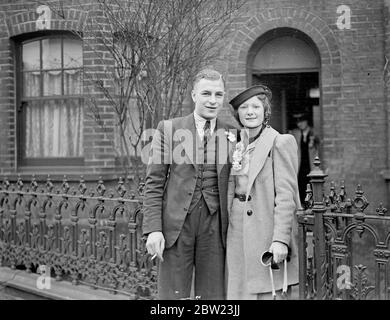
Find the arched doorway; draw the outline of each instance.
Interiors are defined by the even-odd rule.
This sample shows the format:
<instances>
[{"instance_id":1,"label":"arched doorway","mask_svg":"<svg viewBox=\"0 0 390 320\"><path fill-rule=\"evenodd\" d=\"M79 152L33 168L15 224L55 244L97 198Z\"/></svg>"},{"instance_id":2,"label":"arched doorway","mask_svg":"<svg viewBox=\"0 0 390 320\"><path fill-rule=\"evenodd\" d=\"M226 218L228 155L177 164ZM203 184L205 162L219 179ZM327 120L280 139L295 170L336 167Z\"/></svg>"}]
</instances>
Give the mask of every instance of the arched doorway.
<instances>
[{"instance_id":1,"label":"arched doorway","mask_svg":"<svg viewBox=\"0 0 390 320\"><path fill-rule=\"evenodd\" d=\"M305 34L298 30L290 28L278 28L267 32L256 40L249 51L247 63L247 80L248 84L253 85L261 83L270 87L273 93L272 112L271 125L281 133L285 133L294 128L296 124L293 115L299 113L306 112L309 117L309 124L313 126L318 135L321 136L320 99L319 81L320 67L320 54L314 42Z\"/></svg>"}]
</instances>

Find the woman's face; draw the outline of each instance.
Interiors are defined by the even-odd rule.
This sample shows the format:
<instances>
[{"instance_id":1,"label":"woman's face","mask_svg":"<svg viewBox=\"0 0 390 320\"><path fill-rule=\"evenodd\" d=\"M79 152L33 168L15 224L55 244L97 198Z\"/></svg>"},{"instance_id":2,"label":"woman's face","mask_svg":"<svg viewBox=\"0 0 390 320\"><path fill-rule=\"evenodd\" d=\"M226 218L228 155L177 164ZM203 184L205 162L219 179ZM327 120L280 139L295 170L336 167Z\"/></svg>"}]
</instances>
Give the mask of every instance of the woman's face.
<instances>
[{"instance_id":1,"label":"woman's face","mask_svg":"<svg viewBox=\"0 0 390 320\"><path fill-rule=\"evenodd\" d=\"M264 119L264 107L262 101L255 96L242 103L239 107L238 112L239 118L244 127L249 128L255 128L259 126L263 123Z\"/></svg>"}]
</instances>

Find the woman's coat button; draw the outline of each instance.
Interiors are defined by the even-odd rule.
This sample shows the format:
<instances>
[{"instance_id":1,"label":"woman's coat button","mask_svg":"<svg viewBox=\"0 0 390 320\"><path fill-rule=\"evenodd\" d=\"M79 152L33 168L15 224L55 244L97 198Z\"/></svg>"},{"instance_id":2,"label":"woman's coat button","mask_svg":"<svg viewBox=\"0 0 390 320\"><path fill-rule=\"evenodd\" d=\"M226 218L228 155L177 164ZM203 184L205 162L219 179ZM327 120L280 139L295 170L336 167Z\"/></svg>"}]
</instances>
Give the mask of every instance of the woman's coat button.
<instances>
[{"instance_id":1,"label":"woman's coat button","mask_svg":"<svg viewBox=\"0 0 390 320\"><path fill-rule=\"evenodd\" d=\"M254 213L253 212L252 210L248 210L247 213L248 216L250 216Z\"/></svg>"}]
</instances>

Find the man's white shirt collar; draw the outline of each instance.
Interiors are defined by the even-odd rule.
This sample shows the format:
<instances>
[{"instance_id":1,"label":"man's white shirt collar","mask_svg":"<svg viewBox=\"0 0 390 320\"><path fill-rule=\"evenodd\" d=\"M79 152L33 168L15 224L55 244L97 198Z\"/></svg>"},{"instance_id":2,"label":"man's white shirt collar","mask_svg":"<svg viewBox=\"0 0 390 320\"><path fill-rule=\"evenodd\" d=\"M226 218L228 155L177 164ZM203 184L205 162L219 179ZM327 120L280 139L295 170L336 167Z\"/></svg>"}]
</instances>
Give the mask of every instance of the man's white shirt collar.
<instances>
[{"instance_id":1,"label":"man's white shirt collar","mask_svg":"<svg viewBox=\"0 0 390 320\"><path fill-rule=\"evenodd\" d=\"M194 111L194 113L195 125L198 133L201 139L203 140L204 132L204 126L207 120L200 116ZM210 120L210 133L213 134L216 124L216 118Z\"/></svg>"}]
</instances>

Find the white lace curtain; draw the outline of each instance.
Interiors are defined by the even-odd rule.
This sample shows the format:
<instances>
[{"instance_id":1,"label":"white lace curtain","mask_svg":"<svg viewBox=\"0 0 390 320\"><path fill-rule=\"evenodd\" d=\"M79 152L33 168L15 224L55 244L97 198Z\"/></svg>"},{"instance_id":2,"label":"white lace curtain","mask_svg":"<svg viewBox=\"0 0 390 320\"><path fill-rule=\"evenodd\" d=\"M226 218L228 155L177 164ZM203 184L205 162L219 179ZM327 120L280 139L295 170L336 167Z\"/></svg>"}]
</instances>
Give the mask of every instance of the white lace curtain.
<instances>
[{"instance_id":1,"label":"white lace curtain","mask_svg":"<svg viewBox=\"0 0 390 320\"><path fill-rule=\"evenodd\" d=\"M83 124L83 112L80 98L65 98L63 99L57 99L28 101L24 108L25 116L25 157L31 158L50 157L77 157L82 156L82 152L83 136L82 132ZM43 71L43 95L49 96L54 95L62 95L62 88L61 71ZM75 70L64 70L64 95L80 93L80 69ZM39 96L40 72L25 73L24 80L25 96Z\"/></svg>"}]
</instances>

